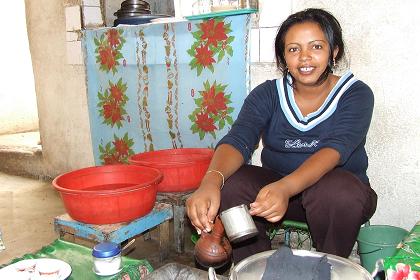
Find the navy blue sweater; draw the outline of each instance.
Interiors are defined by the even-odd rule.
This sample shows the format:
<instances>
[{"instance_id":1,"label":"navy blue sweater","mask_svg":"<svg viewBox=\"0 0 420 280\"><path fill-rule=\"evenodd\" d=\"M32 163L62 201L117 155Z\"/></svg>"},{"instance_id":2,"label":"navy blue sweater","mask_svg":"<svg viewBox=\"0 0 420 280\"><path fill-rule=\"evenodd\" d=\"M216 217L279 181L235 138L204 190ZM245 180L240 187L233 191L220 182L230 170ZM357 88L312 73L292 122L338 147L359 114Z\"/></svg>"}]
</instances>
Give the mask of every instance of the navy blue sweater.
<instances>
[{"instance_id":1,"label":"navy blue sweater","mask_svg":"<svg viewBox=\"0 0 420 280\"><path fill-rule=\"evenodd\" d=\"M308 157L322 148L329 147L338 151L340 155L339 166L353 173L364 183L370 183L366 173L368 165L368 160L365 148L366 136L371 120L374 103L374 98L371 89L364 83L356 79L351 72L347 72L339 80L326 99L322 106L315 112L311 113L304 117L301 113L294 99L293 90L286 78L267 81L256 87L245 100L237 119L228 134L219 141L218 145L225 143L232 145L243 155L244 161L248 162L261 137L263 144L261 159L262 165L283 175L289 174L299 167Z\"/></svg>"}]
</instances>

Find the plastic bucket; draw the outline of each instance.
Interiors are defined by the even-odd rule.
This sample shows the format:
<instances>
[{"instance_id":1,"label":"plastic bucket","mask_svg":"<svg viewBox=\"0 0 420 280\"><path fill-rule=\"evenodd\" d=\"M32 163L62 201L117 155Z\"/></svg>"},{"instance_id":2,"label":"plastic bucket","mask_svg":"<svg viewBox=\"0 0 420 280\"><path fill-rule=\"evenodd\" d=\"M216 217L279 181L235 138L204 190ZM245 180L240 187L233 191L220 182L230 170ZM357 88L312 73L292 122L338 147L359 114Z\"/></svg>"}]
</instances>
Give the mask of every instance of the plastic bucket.
<instances>
[{"instance_id":1,"label":"plastic bucket","mask_svg":"<svg viewBox=\"0 0 420 280\"><path fill-rule=\"evenodd\" d=\"M178 149L168 149L141 153L130 156L129 159L130 164L151 167L160 170L163 174L163 180L158 186L158 192L183 192L197 189L209 166L214 150L207 148L180 148Z\"/></svg>"},{"instance_id":2,"label":"plastic bucket","mask_svg":"<svg viewBox=\"0 0 420 280\"><path fill-rule=\"evenodd\" d=\"M358 245L358 250L362 266L370 272L372 272L375 268L375 264L378 259L383 259L392 256L396 251L396 247L403 239L409 233L406 230L398 227L386 225L372 225L370 226L362 227L359 232L358 239L357 237Z\"/></svg>"},{"instance_id":3,"label":"plastic bucket","mask_svg":"<svg viewBox=\"0 0 420 280\"><path fill-rule=\"evenodd\" d=\"M124 165L108 165L104 166L89 167L62 174L55 178L52 183L54 187L59 192L67 212L74 220L89 224L111 224L131 221L147 214L152 210L155 204L158 185L161 181L163 177L162 172L154 168L142 166Z\"/></svg>"}]
</instances>

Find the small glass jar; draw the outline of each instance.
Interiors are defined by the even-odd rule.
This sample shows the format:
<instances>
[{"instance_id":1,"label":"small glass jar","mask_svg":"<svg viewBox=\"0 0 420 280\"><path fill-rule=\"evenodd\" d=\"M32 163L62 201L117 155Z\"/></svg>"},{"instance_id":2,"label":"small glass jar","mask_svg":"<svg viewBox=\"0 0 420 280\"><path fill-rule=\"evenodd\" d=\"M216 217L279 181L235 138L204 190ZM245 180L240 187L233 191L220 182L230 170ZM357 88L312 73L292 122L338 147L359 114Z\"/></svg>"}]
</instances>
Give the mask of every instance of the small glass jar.
<instances>
[{"instance_id":1,"label":"small glass jar","mask_svg":"<svg viewBox=\"0 0 420 280\"><path fill-rule=\"evenodd\" d=\"M122 267L121 253L121 249L120 245L112 242L103 242L94 246L92 253L94 265L93 269L95 273L101 276L113 275L121 271Z\"/></svg>"}]
</instances>

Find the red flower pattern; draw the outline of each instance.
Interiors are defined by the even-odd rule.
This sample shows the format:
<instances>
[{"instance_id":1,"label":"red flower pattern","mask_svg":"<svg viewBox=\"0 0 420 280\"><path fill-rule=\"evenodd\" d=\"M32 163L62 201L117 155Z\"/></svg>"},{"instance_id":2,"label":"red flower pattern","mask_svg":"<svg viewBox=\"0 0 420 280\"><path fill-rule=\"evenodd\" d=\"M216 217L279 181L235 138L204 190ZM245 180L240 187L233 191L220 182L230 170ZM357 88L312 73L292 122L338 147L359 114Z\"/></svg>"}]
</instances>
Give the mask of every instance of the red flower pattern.
<instances>
[{"instance_id":1,"label":"red flower pattern","mask_svg":"<svg viewBox=\"0 0 420 280\"><path fill-rule=\"evenodd\" d=\"M200 28L204 34L200 36L203 41L207 40L208 45L212 44L213 46L217 47L219 41L222 41L227 39L227 34L226 36L224 22L218 22L215 24L215 19L211 19L205 22L201 23L200 24Z\"/></svg>"},{"instance_id":2,"label":"red flower pattern","mask_svg":"<svg viewBox=\"0 0 420 280\"><path fill-rule=\"evenodd\" d=\"M197 69L197 76L200 75L204 68L208 68L213 73L214 69L213 63L217 63L215 57L217 57L217 62L221 61L225 56L227 54L233 57L233 50L230 44L234 40L234 36L228 36L228 34L233 31L230 28L230 23L227 24L220 18L215 19L213 18L196 25L199 30L192 32L193 37L195 41L187 51L190 56L193 57L189 64L191 69Z\"/></svg>"},{"instance_id":3,"label":"red flower pattern","mask_svg":"<svg viewBox=\"0 0 420 280\"><path fill-rule=\"evenodd\" d=\"M102 161L102 163L107 165L110 164L128 163L128 157L134 154L132 147L134 143L133 139L129 138L128 133L124 133L126 134L121 138L114 135L114 140L109 142L105 146L99 145L100 158Z\"/></svg>"},{"instance_id":4,"label":"red flower pattern","mask_svg":"<svg viewBox=\"0 0 420 280\"><path fill-rule=\"evenodd\" d=\"M103 110L105 119L111 119L113 124L124 119L121 115L121 112L119 106L115 103L105 103L103 106Z\"/></svg>"},{"instance_id":5,"label":"red flower pattern","mask_svg":"<svg viewBox=\"0 0 420 280\"><path fill-rule=\"evenodd\" d=\"M141 278L142 279L148 275L149 273L149 271L147 267L143 265L139 267L139 270Z\"/></svg>"},{"instance_id":6,"label":"red flower pattern","mask_svg":"<svg viewBox=\"0 0 420 280\"><path fill-rule=\"evenodd\" d=\"M389 269L386 271L387 279L392 280L420 280L420 272L416 271L412 271L410 265L405 264L401 263L399 263L395 265L395 270Z\"/></svg>"},{"instance_id":7,"label":"red flower pattern","mask_svg":"<svg viewBox=\"0 0 420 280\"><path fill-rule=\"evenodd\" d=\"M230 95L226 95L225 92L226 85L222 85L215 82L211 85L207 80L204 84L204 90L199 92L201 96L195 99L195 103L197 106L192 113L188 116L192 123L191 129L193 133L198 133L201 140L204 138L205 134L210 133L215 139L216 137L215 131L223 129L226 124L233 125L233 120L229 113L233 113L233 108L227 105L231 103L230 99Z\"/></svg>"},{"instance_id":8,"label":"red flower pattern","mask_svg":"<svg viewBox=\"0 0 420 280\"><path fill-rule=\"evenodd\" d=\"M98 93L99 103L96 105L100 108L99 113L104 119L104 123L113 127L115 124L119 129L122 125L121 122L127 118L128 120L128 116L124 108L129 98L124 94L127 89L127 85L122 82L122 77L115 85L109 81L109 88L102 93L100 92Z\"/></svg>"},{"instance_id":9,"label":"red flower pattern","mask_svg":"<svg viewBox=\"0 0 420 280\"><path fill-rule=\"evenodd\" d=\"M99 53L102 65L106 66L107 69L110 70L114 68L116 64L115 57L115 53L112 49L111 47L105 47L99 49Z\"/></svg>"},{"instance_id":10,"label":"red flower pattern","mask_svg":"<svg viewBox=\"0 0 420 280\"><path fill-rule=\"evenodd\" d=\"M94 42L96 46L95 54L97 52L96 61L99 65L99 70L103 71L108 72L112 71L113 75L117 72L116 67L120 64L119 61L120 59L124 59L121 53L121 50L125 42L122 29L110 29L105 32L101 34L100 38L94 38Z\"/></svg>"},{"instance_id":11,"label":"red flower pattern","mask_svg":"<svg viewBox=\"0 0 420 280\"><path fill-rule=\"evenodd\" d=\"M109 45L112 47L117 47L120 43L120 35L117 29L111 29L109 30L108 30L107 34Z\"/></svg>"},{"instance_id":12,"label":"red flower pattern","mask_svg":"<svg viewBox=\"0 0 420 280\"><path fill-rule=\"evenodd\" d=\"M227 109L227 108L226 104L227 100L225 97L223 92L217 92L217 94L216 95L215 87L216 86L212 85L209 92L204 92L203 97L203 106L208 113L217 114L218 111L222 111Z\"/></svg>"},{"instance_id":13,"label":"red flower pattern","mask_svg":"<svg viewBox=\"0 0 420 280\"><path fill-rule=\"evenodd\" d=\"M111 85L110 89L111 93L111 94L116 102L121 102L123 98L123 94L120 88L116 85Z\"/></svg>"},{"instance_id":14,"label":"red flower pattern","mask_svg":"<svg viewBox=\"0 0 420 280\"><path fill-rule=\"evenodd\" d=\"M196 53L195 58L197 59L198 63L202 65L204 67L208 66L215 62L214 58L211 56L213 56L213 52L206 46L202 46L197 48L196 49Z\"/></svg>"},{"instance_id":15,"label":"red flower pattern","mask_svg":"<svg viewBox=\"0 0 420 280\"><path fill-rule=\"evenodd\" d=\"M113 141L113 143L118 154L122 156L127 156L129 151L129 147L127 143L121 139L116 139L118 140Z\"/></svg>"},{"instance_id":16,"label":"red flower pattern","mask_svg":"<svg viewBox=\"0 0 420 280\"><path fill-rule=\"evenodd\" d=\"M214 124L214 120L211 118L210 118L208 114L204 113L200 113L196 115L197 120L196 121L198 128L206 132L210 132L215 130L217 129L215 125Z\"/></svg>"},{"instance_id":17,"label":"red flower pattern","mask_svg":"<svg viewBox=\"0 0 420 280\"><path fill-rule=\"evenodd\" d=\"M109 155L105 156L103 160L104 160L104 164L107 165L116 164L120 163L118 157L115 155Z\"/></svg>"}]
</instances>

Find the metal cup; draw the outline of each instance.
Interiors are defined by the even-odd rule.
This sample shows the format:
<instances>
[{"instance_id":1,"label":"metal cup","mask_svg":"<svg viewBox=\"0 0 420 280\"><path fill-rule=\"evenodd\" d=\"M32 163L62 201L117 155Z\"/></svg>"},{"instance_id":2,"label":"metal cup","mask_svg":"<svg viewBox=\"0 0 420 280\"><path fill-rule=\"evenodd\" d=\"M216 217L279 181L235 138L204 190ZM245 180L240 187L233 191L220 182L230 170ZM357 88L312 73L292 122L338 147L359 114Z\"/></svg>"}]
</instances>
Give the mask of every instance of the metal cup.
<instances>
[{"instance_id":1,"label":"metal cup","mask_svg":"<svg viewBox=\"0 0 420 280\"><path fill-rule=\"evenodd\" d=\"M238 206L230 208L220 213L220 217L222 221L226 234L229 240L233 243L236 243L248 239L257 235L258 231L253 220L251 215L250 215L248 206L244 204Z\"/></svg>"}]
</instances>

